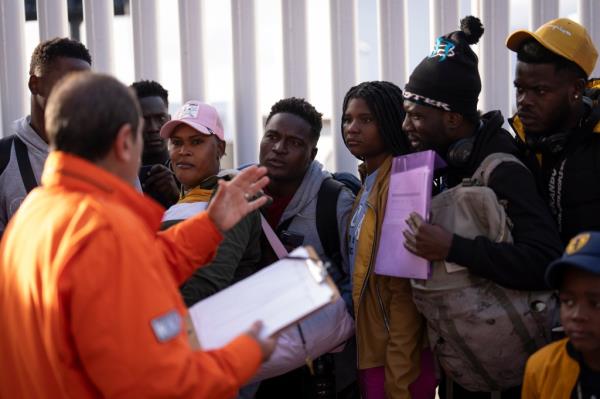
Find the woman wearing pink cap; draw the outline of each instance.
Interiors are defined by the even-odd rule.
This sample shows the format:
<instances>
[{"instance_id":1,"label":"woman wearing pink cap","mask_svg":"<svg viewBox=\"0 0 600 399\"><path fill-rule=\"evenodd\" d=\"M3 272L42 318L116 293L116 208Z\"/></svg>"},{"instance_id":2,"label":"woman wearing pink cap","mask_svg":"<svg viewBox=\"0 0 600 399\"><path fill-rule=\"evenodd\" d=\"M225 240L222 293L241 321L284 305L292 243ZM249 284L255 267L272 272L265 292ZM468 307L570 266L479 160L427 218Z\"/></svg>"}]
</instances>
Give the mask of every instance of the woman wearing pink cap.
<instances>
[{"instance_id":1,"label":"woman wearing pink cap","mask_svg":"<svg viewBox=\"0 0 600 399\"><path fill-rule=\"evenodd\" d=\"M220 171L220 159L225 153L225 146L223 126L216 109L209 105L196 101L187 101L174 118L163 126L160 135L168 140L168 148L172 166L176 176L183 186L179 201L165 212L163 219L163 229L180 221L188 218L205 209L217 188L219 179L230 179L237 171ZM247 216L234 227L227 232L212 262L198 269L193 276L182 285L181 292L185 302L189 306L252 274L260 258L260 240L261 229L259 212L255 211Z\"/></svg>"}]
</instances>

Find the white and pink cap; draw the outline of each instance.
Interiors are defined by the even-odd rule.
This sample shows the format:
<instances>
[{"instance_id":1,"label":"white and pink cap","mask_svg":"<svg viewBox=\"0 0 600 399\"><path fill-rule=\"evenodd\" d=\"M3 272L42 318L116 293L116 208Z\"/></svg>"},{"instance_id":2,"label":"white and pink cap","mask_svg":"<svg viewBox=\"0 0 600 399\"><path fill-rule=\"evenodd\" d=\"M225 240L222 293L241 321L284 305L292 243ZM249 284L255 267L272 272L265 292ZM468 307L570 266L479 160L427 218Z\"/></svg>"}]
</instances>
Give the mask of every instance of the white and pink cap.
<instances>
[{"instance_id":1,"label":"white and pink cap","mask_svg":"<svg viewBox=\"0 0 600 399\"><path fill-rule=\"evenodd\" d=\"M217 111L214 107L196 100L192 100L185 103L179 110L173 119L168 122L161 128L160 135L164 138L169 138L177 126L181 124L186 124L199 132L208 135L213 134L223 141L225 140L223 126Z\"/></svg>"}]
</instances>

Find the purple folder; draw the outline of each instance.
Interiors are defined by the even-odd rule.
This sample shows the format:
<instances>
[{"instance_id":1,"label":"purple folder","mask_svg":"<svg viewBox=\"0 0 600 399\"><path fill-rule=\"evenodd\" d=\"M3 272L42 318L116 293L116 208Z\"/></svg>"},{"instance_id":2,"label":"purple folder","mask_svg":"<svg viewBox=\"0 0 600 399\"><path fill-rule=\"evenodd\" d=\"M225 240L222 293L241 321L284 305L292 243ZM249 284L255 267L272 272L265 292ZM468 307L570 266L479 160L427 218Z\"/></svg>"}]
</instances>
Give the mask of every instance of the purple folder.
<instances>
[{"instance_id":1,"label":"purple folder","mask_svg":"<svg viewBox=\"0 0 600 399\"><path fill-rule=\"evenodd\" d=\"M398 277L426 279L430 276L430 264L427 260L412 254L403 246L404 238L402 232L408 228L405 221L409 216L411 212L417 212L427 220L429 215L433 176L434 170L445 166L445 162L432 150L395 157L392 162L387 203L378 246L374 272L377 274Z\"/></svg>"}]
</instances>

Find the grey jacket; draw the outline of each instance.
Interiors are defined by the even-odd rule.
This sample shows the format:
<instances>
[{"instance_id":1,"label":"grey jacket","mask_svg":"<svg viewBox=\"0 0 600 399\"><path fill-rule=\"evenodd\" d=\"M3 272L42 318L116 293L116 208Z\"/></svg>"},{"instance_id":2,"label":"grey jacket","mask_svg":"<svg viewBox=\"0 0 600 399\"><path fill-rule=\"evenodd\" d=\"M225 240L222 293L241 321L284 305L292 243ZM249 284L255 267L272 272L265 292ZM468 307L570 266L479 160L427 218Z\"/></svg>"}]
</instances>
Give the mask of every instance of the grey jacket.
<instances>
[{"instance_id":1,"label":"grey jacket","mask_svg":"<svg viewBox=\"0 0 600 399\"><path fill-rule=\"evenodd\" d=\"M10 159L5 169L0 175L0 236L2 235L8 222L20 206L27 194L19 169L16 157L14 145L11 150ZM13 122L11 132L5 136L12 134L16 134L27 147L29 158L36 181L40 184L44 164L48 155L48 146L33 129L30 125L30 116L26 116Z\"/></svg>"},{"instance_id":2,"label":"grey jacket","mask_svg":"<svg viewBox=\"0 0 600 399\"><path fill-rule=\"evenodd\" d=\"M316 208L318 192L320 188L322 181L331 176L318 161L313 161L305 175L301 184L282 215L279 225L293 216L293 219L287 230L304 236L304 240L303 245L311 245L322 259L327 259L316 228ZM350 190L344 188L339 195L337 206L337 216L340 241L340 252L343 257L343 262L342 267L349 274L345 237L349 218L352 208L354 200L354 196Z\"/></svg>"},{"instance_id":3,"label":"grey jacket","mask_svg":"<svg viewBox=\"0 0 600 399\"><path fill-rule=\"evenodd\" d=\"M3 234L6 226L25 198L27 193L18 165L15 149L13 144L10 155L10 159L6 167L0 175L0 239ZM13 122L11 130L6 136L14 134L26 145L30 162L36 182L40 186L44 165L49 153L49 146L33 129L30 124L31 117L29 115ZM141 191L141 185L138 178L134 183L136 190Z\"/></svg>"}]
</instances>

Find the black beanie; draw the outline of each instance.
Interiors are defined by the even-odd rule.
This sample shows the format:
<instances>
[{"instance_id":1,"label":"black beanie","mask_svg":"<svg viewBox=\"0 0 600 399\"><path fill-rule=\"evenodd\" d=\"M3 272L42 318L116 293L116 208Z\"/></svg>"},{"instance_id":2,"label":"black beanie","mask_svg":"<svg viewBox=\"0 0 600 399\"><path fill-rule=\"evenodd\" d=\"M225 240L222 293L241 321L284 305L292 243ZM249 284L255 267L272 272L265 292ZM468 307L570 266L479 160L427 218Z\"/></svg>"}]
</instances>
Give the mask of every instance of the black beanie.
<instances>
[{"instance_id":1,"label":"black beanie","mask_svg":"<svg viewBox=\"0 0 600 399\"><path fill-rule=\"evenodd\" d=\"M403 93L404 99L418 104L430 106L447 111L456 112L468 117L476 116L478 99L481 89L481 82L478 67L478 56L471 50L470 45L477 43L484 30L479 18L469 16L461 20L461 30L437 38L435 46L431 54L420 62L411 75Z\"/></svg>"}]
</instances>

